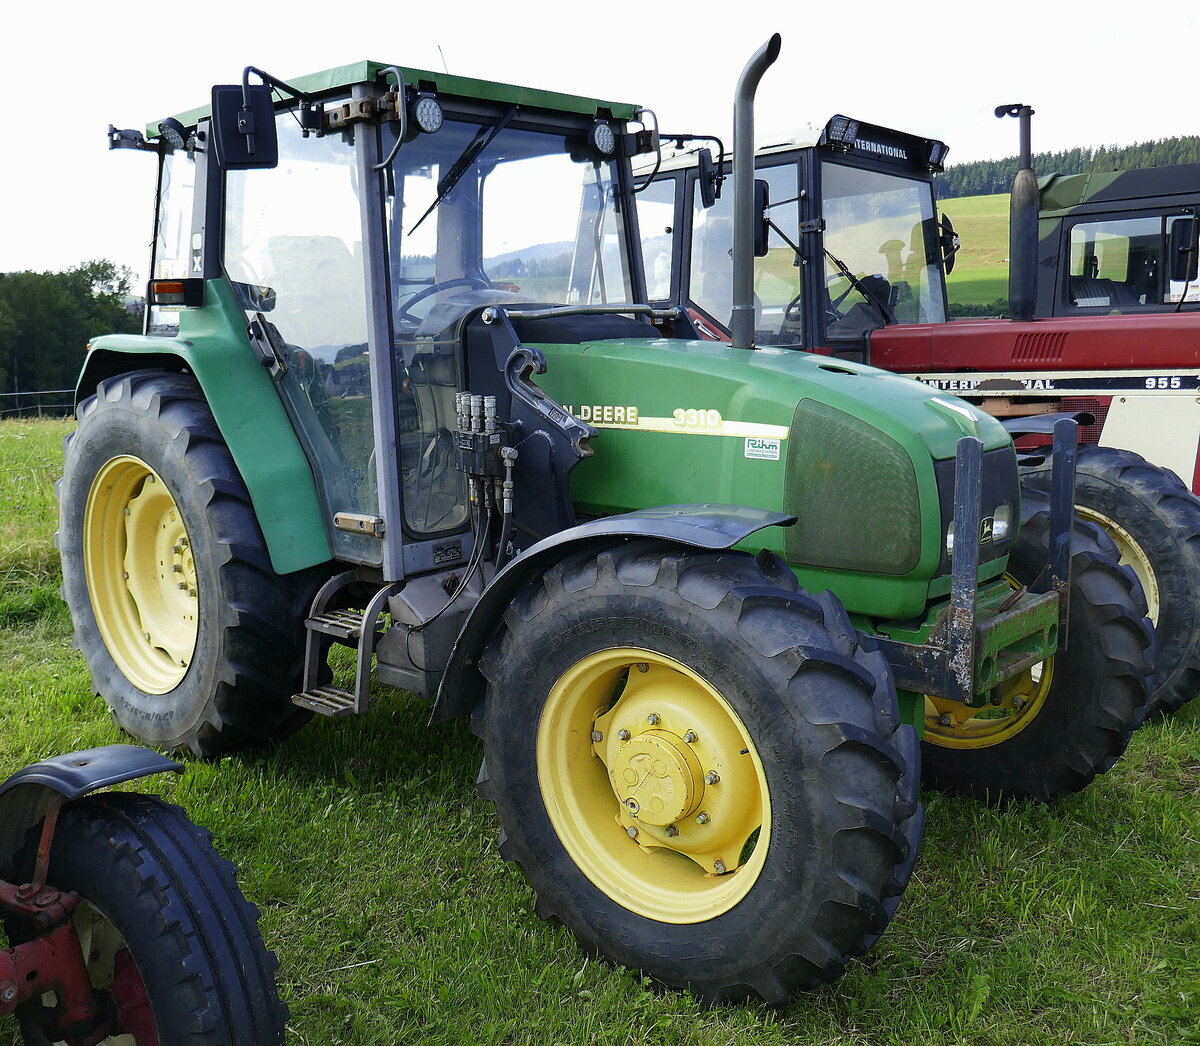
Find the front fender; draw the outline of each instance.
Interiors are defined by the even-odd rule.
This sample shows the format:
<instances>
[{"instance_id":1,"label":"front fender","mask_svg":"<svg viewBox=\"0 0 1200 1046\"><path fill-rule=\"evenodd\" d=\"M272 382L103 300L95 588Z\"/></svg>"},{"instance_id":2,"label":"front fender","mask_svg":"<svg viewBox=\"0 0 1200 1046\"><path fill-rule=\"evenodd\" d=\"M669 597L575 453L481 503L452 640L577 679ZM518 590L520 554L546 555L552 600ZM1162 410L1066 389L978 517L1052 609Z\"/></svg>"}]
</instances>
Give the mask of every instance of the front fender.
<instances>
[{"instance_id":1,"label":"front fender","mask_svg":"<svg viewBox=\"0 0 1200 1046\"><path fill-rule=\"evenodd\" d=\"M598 543L616 538L653 538L685 546L716 551L727 550L764 527L779 525L790 526L797 520L795 516L741 506L708 504L693 504L655 507L594 520L557 533L532 546L500 572L485 591L461 629L440 684L430 718L430 725L470 713L483 695L484 681L477 663L506 608L522 589L544 573L552 564L584 543Z\"/></svg>"},{"instance_id":2,"label":"front fender","mask_svg":"<svg viewBox=\"0 0 1200 1046\"><path fill-rule=\"evenodd\" d=\"M38 823L56 800L71 801L99 788L129 780L168 771L183 772L183 766L149 749L133 745L115 744L53 757L27 766L12 775L0 785L0 869L9 866L30 827Z\"/></svg>"},{"instance_id":3,"label":"front fender","mask_svg":"<svg viewBox=\"0 0 1200 1046\"><path fill-rule=\"evenodd\" d=\"M180 313L180 332L178 338L117 334L94 338L77 386L76 402L92 394L100 381L127 371L149 368L191 372L199 382L222 436L245 483L276 573L289 574L327 561L333 556L311 467L272 380L250 347L244 316L226 279L207 281L203 307L187 308Z\"/></svg>"}]
</instances>

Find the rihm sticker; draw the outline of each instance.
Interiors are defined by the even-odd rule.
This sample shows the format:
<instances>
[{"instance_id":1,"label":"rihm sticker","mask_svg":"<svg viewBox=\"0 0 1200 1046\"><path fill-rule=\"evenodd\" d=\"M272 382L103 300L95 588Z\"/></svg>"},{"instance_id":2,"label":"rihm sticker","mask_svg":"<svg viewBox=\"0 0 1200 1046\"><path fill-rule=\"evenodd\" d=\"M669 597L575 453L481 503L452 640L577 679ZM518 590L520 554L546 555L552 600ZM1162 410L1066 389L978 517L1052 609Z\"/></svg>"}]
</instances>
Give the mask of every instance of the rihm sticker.
<instances>
[{"instance_id":1,"label":"rihm sticker","mask_svg":"<svg viewBox=\"0 0 1200 1046\"><path fill-rule=\"evenodd\" d=\"M744 455L747 458L774 460L780 460L780 440L771 438L753 437L746 437Z\"/></svg>"}]
</instances>

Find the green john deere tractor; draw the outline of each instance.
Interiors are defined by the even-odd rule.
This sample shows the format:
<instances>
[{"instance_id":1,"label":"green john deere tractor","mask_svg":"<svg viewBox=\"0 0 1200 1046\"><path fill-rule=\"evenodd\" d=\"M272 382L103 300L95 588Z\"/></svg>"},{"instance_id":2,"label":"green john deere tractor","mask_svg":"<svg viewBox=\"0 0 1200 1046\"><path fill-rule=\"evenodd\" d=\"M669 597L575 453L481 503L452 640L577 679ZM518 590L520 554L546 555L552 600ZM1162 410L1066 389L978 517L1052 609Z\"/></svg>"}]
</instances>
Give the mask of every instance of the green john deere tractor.
<instances>
[{"instance_id":1,"label":"green john deere tractor","mask_svg":"<svg viewBox=\"0 0 1200 1046\"><path fill-rule=\"evenodd\" d=\"M629 160L657 146L635 107L365 62L286 83L250 66L238 85L214 87L210 105L137 131L110 130L111 144L156 153L160 174L146 334L95 339L79 383L78 429L67 443L59 542L78 643L119 724L144 741L208 756L283 737L312 716L364 713L372 679L428 696L434 721L469 714L485 745L479 783L505 828L501 854L520 864L537 890L539 914L558 917L591 949L713 1001L755 994L780 1003L795 989L832 979L885 930L911 872L921 833L918 730L927 693L953 716L987 712L994 743L963 754L964 789L1048 798L1080 788L1120 754L1145 704L1147 634L1131 582L1083 530L1070 557L1069 469L1054 512L1021 526L1014 447L1002 427L979 410L895 375L767 347L688 345L660 338L645 298ZM753 87L778 50L778 37L754 56L739 86L739 128L748 144ZM1085 684L1066 706L1040 716L1016 708L1045 705L1052 677ZM334 643L357 651L354 679L334 681L327 658ZM1060 759L1056 717L1068 715L1089 743ZM1023 737L1020 760L1003 757L1009 734ZM744 224L737 235L747 268L753 236Z\"/></svg>"}]
</instances>

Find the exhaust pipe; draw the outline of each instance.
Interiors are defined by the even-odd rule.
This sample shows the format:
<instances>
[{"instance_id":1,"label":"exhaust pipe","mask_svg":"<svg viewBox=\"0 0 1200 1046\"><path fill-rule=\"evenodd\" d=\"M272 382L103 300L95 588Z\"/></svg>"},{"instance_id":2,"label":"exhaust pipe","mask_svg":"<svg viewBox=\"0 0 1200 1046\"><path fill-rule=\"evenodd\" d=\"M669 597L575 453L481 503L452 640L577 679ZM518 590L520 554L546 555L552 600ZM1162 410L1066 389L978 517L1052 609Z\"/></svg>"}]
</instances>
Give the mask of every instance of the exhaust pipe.
<instances>
[{"instance_id":1,"label":"exhaust pipe","mask_svg":"<svg viewBox=\"0 0 1200 1046\"><path fill-rule=\"evenodd\" d=\"M732 348L754 349L753 261L754 226L754 97L762 75L778 56L781 44L780 34L774 34L751 58L743 70L737 85L734 104L733 145L734 212L733 217L733 297L730 329Z\"/></svg>"},{"instance_id":2,"label":"exhaust pipe","mask_svg":"<svg viewBox=\"0 0 1200 1046\"><path fill-rule=\"evenodd\" d=\"M1032 167L1031 134L1031 117L1035 112L1029 105L1019 104L996 107L995 115L999 118L1009 115L1018 118L1020 127L1019 170L1014 177L1010 199L1009 300L1013 320L1026 321L1033 319L1036 303L1036 274L1037 268L1039 195L1036 177Z\"/></svg>"}]
</instances>

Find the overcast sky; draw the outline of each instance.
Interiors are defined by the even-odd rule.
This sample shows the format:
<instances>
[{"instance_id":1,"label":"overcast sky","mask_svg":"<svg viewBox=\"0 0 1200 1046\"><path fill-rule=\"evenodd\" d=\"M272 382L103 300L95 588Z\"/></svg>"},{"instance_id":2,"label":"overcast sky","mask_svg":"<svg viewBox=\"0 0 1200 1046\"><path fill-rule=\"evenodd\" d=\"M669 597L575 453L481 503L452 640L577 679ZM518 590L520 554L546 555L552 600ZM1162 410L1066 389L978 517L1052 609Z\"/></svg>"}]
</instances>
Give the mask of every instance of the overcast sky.
<instances>
[{"instance_id":1,"label":"overcast sky","mask_svg":"<svg viewBox=\"0 0 1200 1046\"><path fill-rule=\"evenodd\" d=\"M453 73L644 105L657 111L663 130L728 133L735 81L748 56L774 31L784 36L780 59L763 77L758 96L758 141L798 136L836 112L947 141L951 163L1015 154L1017 123L992 116L996 104L1019 102L1034 105L1034 150L1130 143L1198 131L1188 116L1196 79L1190 56L1198 17L1176 3L1140 8L1108 2L985 5L967 2L763 0L720 5L703 0L650 0L628 5L536 0L262 5L224 0L178 5L127 0L111 6L70 0L65 5L22 4L7 14L0 44L0 74L8 115L0 152L0 271L57 270L100 256L131 267L141 281L148 257L154 163L150 154L106 150L106 126L143 128L148 121L206 103L212 83L238 83L243 66L253 64L283 78L368 59Z\"/></svg>"}]
</instances>

